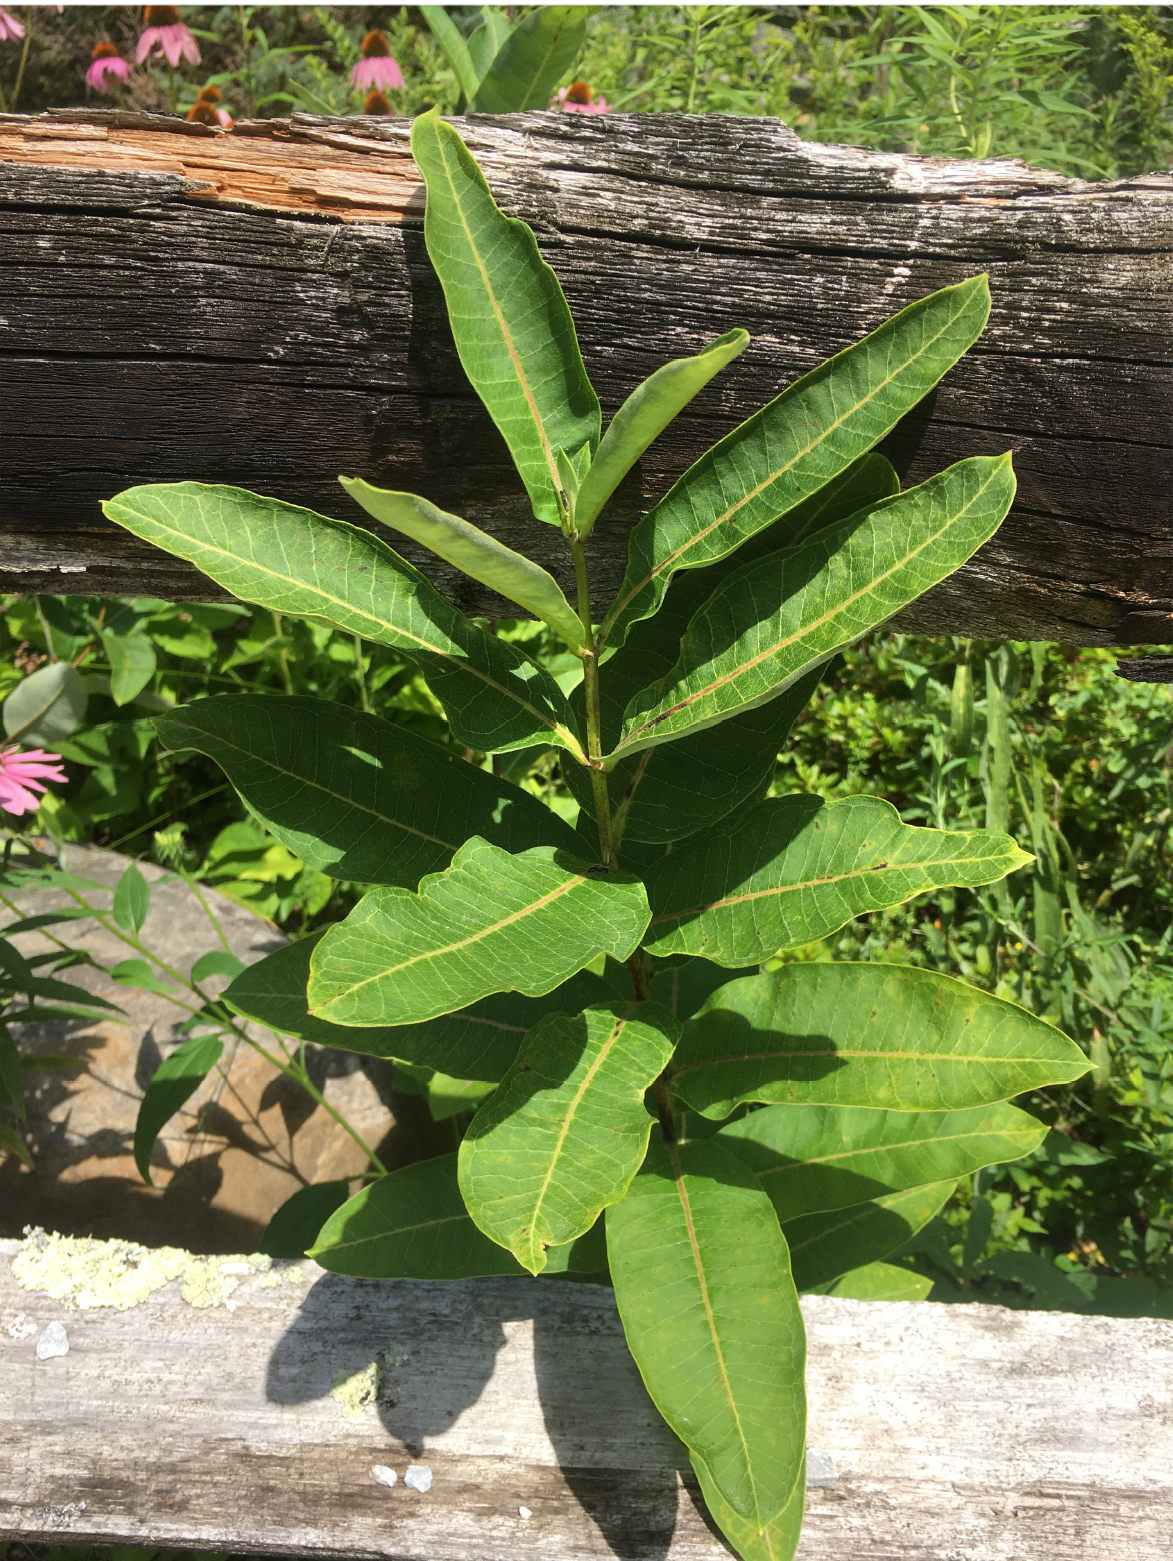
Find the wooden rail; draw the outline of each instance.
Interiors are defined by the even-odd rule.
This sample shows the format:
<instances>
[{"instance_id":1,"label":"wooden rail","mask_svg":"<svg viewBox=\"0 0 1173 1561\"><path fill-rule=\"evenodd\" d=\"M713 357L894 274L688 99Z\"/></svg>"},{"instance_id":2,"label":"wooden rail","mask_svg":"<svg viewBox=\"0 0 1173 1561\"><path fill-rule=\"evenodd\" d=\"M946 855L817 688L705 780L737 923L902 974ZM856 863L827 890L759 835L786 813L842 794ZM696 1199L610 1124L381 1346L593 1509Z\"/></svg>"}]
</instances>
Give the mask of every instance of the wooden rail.
<instances>
[{"instance_id":1,"label":"wooden rail","mask_svg":"<svg viewBox=\"0 0 1173 1561\"><path fill-rule=\"evenodd\" d=\"M326 1275L310 1261L258 1271L239 1259L174 1259L177 1277L125 1311L110 1309L107 1285L150 1287L149 1254L126 1243L94 1243L75 1253L0 1241L0 1535L54 1542L150 1545L299 1556L382 1557L392 1561L718 1561L729 1554L702 1517L687 1459L650 1404L626 1350L610 1290L549 1279L452 1284L356 1281ZM1173 1323L964 1307L806 1297L813 1480L800 1561L1165 1561L1173 1526ZM426 1492L405 1483L410 1468L431 1472ZM55 1287L58 1299L17 1279ZM393 1486L372 1470L393 1470Z\"/></svg>"},{"instance_id":2,"label":"wooden rail","mask_svg":"<svg viewBox=\"0 0 1173 1561\"><path fill-rule=\"evenodd\" d=\"M1007 161L954 162L803 143L777 120L709 117L537 115L461 121L503 207L532 223L567 292L606 412L659 363L739 324L752 332L753 344L645 456L595 530L599 601L618 583L628 527L706 446L797 376L915 298L981 270L990 272L994 312L982 340L884 446L909 484L962 456L1014 449L1020 496L1000 534L966 567L898 620L923 631L1103 644L1173 642L1173 388L1173 176L1089 185ZM238 125L230 135L171 119L107 110L0 117L0 252L6 275L0 321L4 443L0 463L0 590L149 594L175 599L218 595L195 571L104 525L98 500L136 482L190 478L240 484L365 522L334 481L339 471L422 493L540 556L566 579L560 538L531 521L503 445L460 372L420 230L423 198L403 120L305 117ZM467 611L506 610L478 587L429 561L427 568Z\"/></svg>"}]
</instances>

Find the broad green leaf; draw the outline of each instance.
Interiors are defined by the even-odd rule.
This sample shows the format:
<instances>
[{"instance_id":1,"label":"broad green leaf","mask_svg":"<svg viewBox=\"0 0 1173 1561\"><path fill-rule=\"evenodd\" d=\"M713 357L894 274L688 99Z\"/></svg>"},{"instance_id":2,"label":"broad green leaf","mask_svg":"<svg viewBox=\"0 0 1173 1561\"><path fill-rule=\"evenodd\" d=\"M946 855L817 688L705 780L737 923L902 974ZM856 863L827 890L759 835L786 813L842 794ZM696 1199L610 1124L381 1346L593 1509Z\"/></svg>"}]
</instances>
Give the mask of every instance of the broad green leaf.
<instances>
[{"instance_id":1,"label":"broad green leaf","mask_svg":"<svg viewBox=\"0 0 1173 1561\"><path fill-rule=\"evenodd\" d=\"M690 1018L716 989L725 985L732 979L730 972L701 959L677 962L655 971L651 985L651 999L666 1006L675 1017L682 1022ZM745 975L757 975L757 967L752 967L734 974Z\"/></svg>"},{"instance_id":2,"label":"broad green leaf","mask_svg":"<svg viewBox=\"0 0 1173 1561\"><path fill-rule=\"evenodd\" d=\"M535 9L514 28L497 53L469 105L473 112L504 113L546 109L557 85L574 64L586 34L586 26L595 8L583 6L542 6Z\"/></svg>"},{"instance_id":3,"label":"broad green leaf","mask_svg":"<svg viewBox=\"0 0 1173 1561\"><path fill-rule=\"evenodd\" d=\"M150 1157L159 1132L198 1087L222 1055L223 1043L213 1036L199 1036L185 1041L163 1060L153 1075L139 1107L135 1129L133 1149L136 1166L148 1185L153 1185L150 1170Z\"/></svg>"},{"instance_id":4,"label":"broad green leaf","mask_svg":"<svg viewBox=\"0 0 1173 1561\"><path fill-rule=\"evenodd\" d=\"M696 842L683 844L646 876L652 920L645 946L658 955L687 953L730 967L761 962L780 950L822 939L859 914L903 903L926 890L956 885L977 886L998 880L1032 860L1008 835L986 830L953 832L903 825L895 808L878 797L856 796L828 804L816 795L797 793L764 801Z\"/></svg>"},{"instance_id":5,"label":"broad green leaf","mask_svg":"<svg viewBox=\"0 0 1173 1561\"><path fill-rule=\"evenodd\" d=\"M37 977L20 988L31 997L47 999L72 1005L77 1010L94 1009L118 1013L124 1012L118 1006L101 997L67 983L53 979ZM22 1011L20 1017L22 1021L31 1019L32 1015Z\"/></svg>"},{"instance_id":6,"label":"broad green leaf","mask_svg":"<svg viewBox=\"0 0 1173 1561\"><path fill-rule=\"evenodd\" d=\"M311 957L310 1012L343 1025L415 1024L468 1006L495 992L518 991L530 997L544 995L605 952L622 961L635 949L648 921L644 886L627 874L597 872L566 854L542 847L513 856L475 835L459 849L447 871L423 878L417 895L399 888L377 889L361 900L344 922L329 929Z\"/></svg>"},{"instance_id":7,"label":"broad green leaf","mask_svg":"<svg viewBox=\"0 0 1173 1561\"><path fill-rule=\"evenodd\" d=\"M18 740L27 747L49 747L70 735L84 718L88 701L88 694L81 675L68 662L58 661L43 666L22 680L3 703L3 726L8 740Z\"/></svg>"},{"instance_id":8,"label":"broad green leaf","mask_svg":"<svg viewBox=\"0 0 1173 1561\"><path fill-rule=\"evenodd\" d=\"M754 795L763 793L773 776L777 758L796 719L818 687L824 668L815 668L776 700L723 722L719 729L700 731L672 745L650 748L620 761L607 776L613 821L622 829L622 841L661 843L685 838L720 821ZM671 661L650 651L629 656L630 647L600 670L602 730L605 748L618 737L625 701L646 682L643 673L655 678ZM589 772L583 765L564 765L563 777L586 817L594 819L594 801ZM571 698L572 711L583 712L582 696L577 688Z\"/></svg>"},{"instance_id":9,"label":"broad green leaf","mask_svg":"<svg viewBox=\"0 0 1173 1561\"><path fill-rule=\"evenodd\" d=\"M550 572L466 521L413 494L378 489L360 479L339 478L345 490L374 518L405 533L489 588L517 603L560 635L574 651L586 640L582 623Z\"/></svg>"},{"instance_id":10,"label":"broad green leaf","mask_svg":"<svg viewBox=\"0 0 1173 1561\"><path fill-rule=\"evenodd\" d=\"M805 1214L850 1206L914 1186L961 1177L989 1165L1018 1159L1036 1148L1048 1132L1046 1124L1010 1104L1000 1103L960 1111L889 1111L861 1107L777 1105L753 1112L721 1129L718 1138L753 1170L784 1222Z\"/></svg>"},{"instance_id":11,"label":"broad green leaf","mask_svg":"<svg viewBox=\"0 0 1173 1561\"><path fill-rule=\"evenodd\" d=\"M213 950L199 957L192 966L191 979L198 983L218 975L226 975L233 978L241 973L246 968L243 961L227 950Z\"/></svg>"},{"instance_id":12,"label":"broad green leaf","mask_svg":"<svg viewBox=\"0 0 1173 1561\"><path fill-rule=\"evenodd\" d=\"M486 73L514 29L501 9L483 5L480 9L483 21L470 35L467 41L467 48L476 77L472 91L465 94L470 101L475 94L476 86Z\"/></svg>"},{"instance_id":13,"label":"broad green leaf","mask_svg":"<svg viewBox=\"0 0 1173 1561\"><path fill-rule=\"evenodd\" d=\"M579 490L574 513L575 529L581 539L588 535L599 513L629 470L664 429L712 378L745 349L750 339L747 332L739 328L720 336L695 356L677 359L662 366L631 393L612 419L598 449L597 455Z\"/></svg>"},{"instance_id":14,"label":"broad green leaf","mask_svg":"<svg viewBox=\"0 0 1173 1561\"><path fill-rule=\"evenodd\" d=\"M846 1105L901 1111L965 1109L1078 1078L1090 1069L1083 1052L1061 1032L1021 1008L950 977L905 965L808 963L786 965L770 973L732 981L714 993L686 1026L672 1068L672 1088L684 1103L711 1118L725 1117L741 1102Z\"/></svg>"},{"instance_id":15,"label":"broad green leaf","mask_svg":"<svg viewBox=\"0 0 1173 1561\"><path fill-rule=\"evenodd\" d=\"M190 562L240 598L278 612L319 620L407 653L420 664L459 741L482 753L531 746L537 741L581 751L565 699L554 680L515 647L468 622L427 580L383 542L357 527L239 489L190 483L137 486L103 503L106 515L129 531Z\"/></svg>"},{"instance_id":16,"label":"broad green leaf","mask_svg":"<svg viewBox=\"0 0 1173 1561\"><path fill-rule=\"evenodd\" d=\"M302 1187L283 1203L275 1212L267 1225L257 1250L275 1258L294 1259L303 1257L314 1244L328 1218L347 1201L349 1186L347 1180L335 1180Z\"/></svg>"},{"instance_id":17,"label":"broad green leaf","mask_svg":"<svg viewBox=\"0 0 1173 1561\"><path fill-rule=\"evenodd\" d=\"M668 1148L656 1142L625 1199L607 1209L607 1242L617 1303L629 1347L654 1402L673 1431L705 1465L718 1492L737 1514L762 1529L784 1508L801 1470L805 1440L804 1331L786 1248L772 1207L747 1168L724 1148L710 1141Z\"/></svg>"},{"instance_id":18,"label":"broad green leaf","mask_svg":"<svg viewBox=\"0 0 1173 1561\"><path fill-rule=\"evenodd\" d=\"M0 1123L0 1154L14 1155L24 1163L30 1171L34 1171L35 1167L31 1152L18 1132L13 1128L4 1123Z\"/></svg>"},{"instance_id":19,"label":"broad green leaf","mask_svg":"<svg viewBox=\"0 0 1173 1561\"><path fill-rule=\"evenodd\" d=\"M109 973L114 980L121 985L144 991L149 991L168 998L174 998L179 995L175 988L170 988L158 979L152 967L145 959L131 958L120 962L112 968Z\"/></svg>"},{"instance_id":20,"label":"broad green leaf","mask_svg":"<svg viewBox=\"0 0 1173 1561\"><path fill-rule=\"evenodd\" d=\"M875 445L911 410L982 333L990 307L987 277L981 274L910 305L862 340L809 373L704 454L632 531L625 580L601 628L603 638L618 645L629 625L656 612L673 572L714 564L811 495Z\"/></svg>"},{"instance_id":21,"label":"broad green leaf","mask_svg":"<svg viewBox=\"0 0 1173 1561\"><path fill-rule=\"evenodd\" d=\"M329 1271L357 1277L446 1280L526 1273L513 1256L477 1229L464 1206L458 1185L456 1152L397 1169L363 1189L328 1217L308 1255Z\"/></svg>"},{"instance_id":22,"label":"broad green leaf","mask_svg":"<svg viewBox=\"0 0 1173 1561\"><path fill-rule=\"evenodd\" d=\"M534 235L524 222L503 216L493 200L483 175L458 133L433 110L412 122L411 149L427 185L424 239L444 292L457 350L465 372L503 436L524 483L536 518L561 527L569 518L555 452L561 447L572 460L585 445L593 457L600 436L599 402L586 374L569 310L555 274L541 258ZM585 24L586 12L577 10L573 23L554 15L569 9L558 7L535 13L507 41L502 56L526 51L534 30L529 24L553 26L560 37ZM481 102L487 81L474 101L477 109L511 111L530 104ZM492 74L508 62L495 60Z\"/></svg>"},{"instance_id":23,"label":"broad green leaf","mask_svg":"<svg viewBox=\"0 0 1173 1561\"><path fill-rule=\"evenodd\" d=\"M151 891L149 885L136 865L132 863L123 871L115 890L112 905L112 917L124 931L137 936L149 912Z\"/></svg>"},{"instance_id":24,"label":"broad green leaf","mask_svg":"<svg viewBox=\"0 0 1173 1561\"><path fill-rule=\"evenodd\" d=\"M458 1012L437 1017L422 1024L391 1027L358 1028L333 1024L308 1013L307 992L312 951L323 933L287 945L247 968L226 990L222 999L237 1013L266 1025L277 1033L308 1042L396 1060L455 1078L497 1081L509 1070L525 1033L548 1012L577 1010L612 996L605 984L585 970L544 996L534 999L516 993L496 994Z\"/></svg>"},{"instance_id":25,"label":"broad green leaf","mask_svg":"<svg viewBox=\"0 0 1173 1561\"><path fill-rule=\"evenodd\" d=\"M976 457L958 463L919 486L884 501L820 532L803 546L771 555L731 574L689 623L673 671L631 700L615 757L670 740L725 720L745 708L775 698L807 671L888 618L960 567L997 529L1009 509L1016 488L1009 454L1001 457Z\"/></svg>"},{"instance_id":26,"label":"broad green leaf","mask_svg":"<svg viewBox=\"0 0 1173 1561\"><path fill-rule=\"evenodd\" d=\"M710 1514L742 1561L794 1561L804 1518L805 1483L805 1458L793 1491L779 1513L761 1528L747 1520L734 1510L721 1494L703 1462L690 1452L690 1460Z\"/></svg>"},{"instance_id":27,"label":"broad green leaf","mask_svg":"<svg viewBox=\"0 0 1173 1561\"><path fill-rule=\"evenodd\" d=\"M790 1250L795 1285L804 1292L885 1257L908 1240L937 1213L954 1191L956 1181L950 1180L916 1187L844 1209L809 1214L787 1222L782 1228Z\"/></svg>"},{"instance_id":28,"label":"broad green leaf","mask_svg":"<svg viewBox=\"0 0 1173 1561\"><path fill-rule=\"evenodd\" d=\"M22 1122L26 1120L24 1093L24 1063L8 1028L4 1022L0 1020L0 1105L12 1108ZM5 1001L0 993L0 1005Z\"/></svg>"},{"instance_id":29,"label":"broad green leaf","mask_svg":"<svg viewBox=\"0 0 1173 1561\"><path fill-rule=\"evenodd\" d=\"M200 700L155 721L162 743L172 750L193 749L209 756L223 769L252 812L298 859L336 879L414 888L425 874L442 870L465 839L476 833L511 853L546 843L579 850L574 832L536 798L396 724L325 700L289 695L229 695Z\"/></svg>"},{"instance_id":30,"label":"broad green leaf","mask_svg":"<svg viewBox=\"0 0 1173 1561\"><path fill-rule=\"evenodd\" d=\"M476 92L482 70L475 65L468 45L444 7L435 5L419 6L420 12L443 49L456 74L465 99L471 102Z\"/></svg>"},{"instance_id":31,"label":"broad green leaf","mask_svg":"<svg viewBox=\"0 0 1173 1561\"><path fill-rule=\"evenodd\" d=\"M152 640L142 633L118 634L103 629L100 636L111 666L110 691L115 704L122 706L134 700L144 689L156 670L156 654Z\"/></svg>"},{"instance_id":32,"label":"broad green leaf","mask_svg":"<svg viewBox=\"0 0 1173 1561\"><path fill-rule=\"evenodd\" d=\"M525 1268L536 1275L546 1266L546 1247L564 1245L589 1231L603 1209L623 1197L644 1158L652 1123L643 1096L668 1063L679 1034L679 1023L661 1006L633 1000L572 1015L557 1012L544 1018L525 1036L516 1060L492 1097L476 1114L459 1151L459 1181L465 1203L479 1229L512 1252Z\"/></svg>"},{"instance_id":33,"label":"broad green leaf","mask_svg":"<svg viewBox=\"0 0 1173 1561\"><path fill-rule=\"evenodd\" d=\"M820 1289L837 1297L866 1301L911 1302L925 1300L933 1287L932 1279L894 1264L873 1262L849 1272Z\"/></svg>"}]
</instances>

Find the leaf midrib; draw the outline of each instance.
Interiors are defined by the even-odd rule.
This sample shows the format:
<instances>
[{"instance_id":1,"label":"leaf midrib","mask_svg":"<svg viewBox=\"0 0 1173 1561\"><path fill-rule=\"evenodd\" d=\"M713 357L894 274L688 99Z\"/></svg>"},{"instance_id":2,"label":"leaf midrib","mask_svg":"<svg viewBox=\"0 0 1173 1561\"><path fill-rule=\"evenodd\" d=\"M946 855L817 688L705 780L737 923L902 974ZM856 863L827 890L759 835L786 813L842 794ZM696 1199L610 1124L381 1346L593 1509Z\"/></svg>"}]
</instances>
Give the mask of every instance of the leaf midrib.
<instances>
[{"instance_id":1,"label":"leaf midrib","mask_svg":"<svg viewBox=\"0 0 1173 1561\"><path fill-rule=\"evenodd\" d=\"M786 1050L753 1052L725 1055L685 1064L673 1070L674 1081L686 1073L700 1069L735 1063L802 1058L880 1059L917 1062L929 1067L937 1063L960 1064L979 1063L989 1065L1053 1060L1045 1058L1024 1057L1020 1054L975 1054L910 1052L893 1050L871 1051L827 1048L816 1050Z\"/></svg>"},{"instance_id":2,"label":"leaf midrib","mask_svg":"<svg viewBox=\"0 0 1173 1561\"><path fill-rule=\"evenodd\" d=\"M828 436L841 426L843 422L868 404L901 373L917 362L963 314L970 300L968 296L964 304L916 354L902 360L900 367L878 382L872 390L831 423L824 425L820 435L796 453L755 488L691 538L652 570L643 579L616 602L599 631L598 640L600 644L605 640L613 623L628 603L648 584L673 565L676 560L737 513L739 509L759 496L798 461L825 443Z\"/></svg>"},{"instance_id":3,"label":"leaf midrib","mask_svg":"<svg viewBox=\"0 0 1173 1561\"><path fill-rule=\"evenodd\" d=\"M469 673L529 713L544 726L570 740L572 751L581 752L581 744L570 730L523 699L471 663L433 645L417 634L390 624L373 613L329 593L319 584L312 584L232 552L213 542L193 539L189 534L150 515L144 515L144 520L170 536L182 538L188 545L209 551L226 560L318 597L322 601L360 618L385 631L389 631L434 655L454 664L457 670ZM124 508L133 508L123 500Z\"/></svg>"},{"instance_id":4,"label":"leaf midrib","mask_svg":"<svg viewBox=\"0 0 1173 1561\"><path fill-rule=\"evenodd\" d=\"M831 609L788 636L784 636L774 644L680 701L634 730L618 744L610 757L621 754L633 741L755 667L777 655L790 646L808 639L820 629L842 615L863 598L875 594L877 588L965 519L968 513L982 496L1001 470L1000 463L992 469L990 475L979 487L963 509L953 514L939 530L926 538L915 548L903 555L881 574L870 576L866 585L840 601Z\"/></svg>"},{"instance_id":5,"label":"leaf midrib","mask_svg":"<svg viewBox=\"0 0 1173 1561\"><path fill-rule=\"evenodd\" d=\"M997 858L991 856L971 856L898 864L886 863L850 870L852 871L722 898L705 904L654 916L649 925L678 920L687 916L698 916L717 909L748 903L759 899L773 897L883 873L925 871L935 866L951 869L987 863Z\"/></svg>"}]
</instances>

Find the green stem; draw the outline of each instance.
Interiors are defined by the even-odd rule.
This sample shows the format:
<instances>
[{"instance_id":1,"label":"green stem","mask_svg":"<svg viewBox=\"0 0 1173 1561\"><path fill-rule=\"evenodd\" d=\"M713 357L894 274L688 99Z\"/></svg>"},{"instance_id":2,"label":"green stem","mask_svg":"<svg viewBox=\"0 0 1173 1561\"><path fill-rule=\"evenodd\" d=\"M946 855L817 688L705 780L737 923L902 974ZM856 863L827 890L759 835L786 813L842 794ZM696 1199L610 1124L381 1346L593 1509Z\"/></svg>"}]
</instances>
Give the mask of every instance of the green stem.
<instances>
[{"instance_id":1,"label":"green stem","mask_svg":"<svg viewBox=\"0 0 1173 1561\"><path fill-rule=\"evenodd\" d=\"M590 775L603 864L610 867L616 865L617 853L612 824L607 775L602 763L600 690L598 654L594 639L589 596L589 585L583 543L575 541L572 545L575 567L578 611L584 634L584 645L581 653L584 665L584 689L587 725L587 761Z\"/></svg>"},{"instance_id":2,"label":"green stem","mask_svg":"<svg viewBox=\"0 0 1173 1561\"><path fill-rule=\"evenodd\" d=\"M278 660L286 693L291 696L294 692L289 665L288 652L283 644L278 651ZM271 615L276 637L280 639L284 638L284 633L281 615L274 610Z\"/></svg>"},{"instance_id":3,"label":"green stem","mask_svg":"<svg viewBox=\"0 0 1173 1561\"><path fill-rule=\"evenodd\" d=\"M356 633L353 637L357 680L359 685L361 706L364 713L372 714L372 709L369 699L365 674L361 636Z\"/></svg>"},{"instance_id":4,"label":"green stem","mask_svg":"<svg viewBox=\"0 0 1173 1561\"><path fill-rule=\"evenodd\" d=\"M11 102L11 112L16 111L30 48L32 34L33 12L33 6L26 6L26 29L24 42Z\"/></svg>"}]
</instances>

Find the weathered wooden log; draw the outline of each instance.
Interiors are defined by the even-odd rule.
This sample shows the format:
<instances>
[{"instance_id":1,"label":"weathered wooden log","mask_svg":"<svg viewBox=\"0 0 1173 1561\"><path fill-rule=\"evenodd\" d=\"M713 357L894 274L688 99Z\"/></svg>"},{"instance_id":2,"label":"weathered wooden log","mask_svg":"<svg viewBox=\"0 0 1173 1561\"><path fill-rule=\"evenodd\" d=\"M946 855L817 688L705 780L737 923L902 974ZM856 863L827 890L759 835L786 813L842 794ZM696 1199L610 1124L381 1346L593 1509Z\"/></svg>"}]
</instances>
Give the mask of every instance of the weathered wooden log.
<instances>
[{"instance_id":1,"label":"weathered wooden log","mask_svg":"<svg viewBox=\"0 0 1173 1561\"><path fill-rule=\"evenodd\" d=\"M600 602L619 580L627 529L703 448L801 373L921 295L984 269L990 273L994 310L984 337L883 447L910 484L960 457L1014 449L1020 496L1006 524L971 563L898 620L919 630L1113 644L1173 641L1170 430L1173 426L1173 176L1090 185L1006 161L953 162L802 143L777 121L718 117L526 115L461 121L503 207L532 223L567 292L606 413L657 364L739 324L755 341L645 456L599 524L594 545ZM179 599L219 594L192 571L104 524L98 501L132 483L189 478L240 484L370 524L334 483L339 471L422 493L540 556L567 579L560 538L532 522L503 445L461 373L421 236L422 193L402 120L296 118L239 125L230 135L151 116L74 111L0 119L0 252L3 258L4 450L0 460L0 589L140 593ZM444 565L427 568L467 611L507 610Z\"/></svg>"},{"instance_id":2,"label":"weathered wooden log","mask_svg":"<svg viewBox=\"0 0 1173 1561\"><path fill-rule=\"evenodd\" d=\"M442 1284L356 1281L325 1275L310 1261L260 1270L238 1259L160 1258L124 1243L95 1243L78 1255L35 1236L22 1244L0 1241L0 1534L62 1543L145 1544L238 1552L394 1558L398 1561L588 1561L718 1561L729 1554L702 1517L687 1459L652 1407L626 1349L610 1290L543 1279ZM1173 1324L970 1306L872 1303L806 1296L813 1480L799 1561L1157 1561L1166 1556L1173 1513ZM111 1310L110 1283L126 1291L163 1285L129 1310ZM432 1474L425 1491L405 1482L410 1467ZM54 1284L60 1300L16 1281Z\"/></svg>"}]
</instances>

